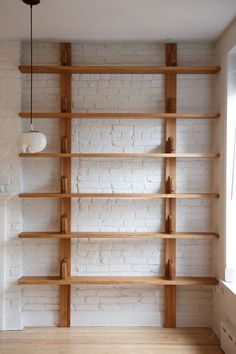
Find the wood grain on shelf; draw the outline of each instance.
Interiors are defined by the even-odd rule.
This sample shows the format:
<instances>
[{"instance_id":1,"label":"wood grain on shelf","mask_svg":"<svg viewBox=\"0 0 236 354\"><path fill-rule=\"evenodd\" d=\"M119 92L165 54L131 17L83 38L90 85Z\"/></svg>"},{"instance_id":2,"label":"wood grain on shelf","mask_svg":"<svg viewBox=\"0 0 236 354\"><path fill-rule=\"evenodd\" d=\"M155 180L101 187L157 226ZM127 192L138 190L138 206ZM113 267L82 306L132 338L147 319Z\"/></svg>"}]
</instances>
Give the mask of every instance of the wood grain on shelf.
<instances>
[{"instance_id":1,"label":"wood grain on shelf","mask_svg":"<svg viewBox=\"0 0 236 354\"><path fill-rule=\"evenodd\" d=\"M103 66L86 65L80 66L71 66L49 65L33 65L33 73L52 74L166 74L170 73L181 74L214 74L220 71L220 66L180 66L176 67L168 66L121 66L116 65L112 66L109 65ZM29 65L20 65L19 70L23 73L30 73L31 69Z\"/></svg>"},{"instance_id":2,"label":"wood grain on shelf","mask_svg":"<svg viewBox=\"0 0 236 354\"><path fill-rule=\"evenodd\" d=\"M127 284L162 285L174 285L183 286L206 285L218 285L218 280L213 277L177 277L173 280L169 280L164 277L136 276L71 276L64 279L60 277L54 276L24 276L19 279L18 284L23 285L30 285L35 284L42 285L53 284L57 285L76 284L112 284L116 285L123 284Z\"/></svg>"},{"instance_id":3,"label":"wood grain on shelf","mask_svg":"<svg viewBox=\"0 0 236 354\"><path fill-rule=\"evenodd\" d=\"M219 157L219 153L79 153L81 152L75 153L65 153L49 152L47 153L20 153L18 157L31 158L70 158L68 157L75 158L130 158L214 158Z\"/></svg>"},{"instance_id":4,"label":"wood grain on shelf","mask_svg":"<svg viewBox=\"0 0 236 354\"><path fill-rule=\"evenodd\" d=\"M183 239L218 239L219 235L215 233L209 232L210 233L204 232L188 232L183 233L179 232L170 234L162 232L128 232L130 233L124 232L125 233L119 232L73 232L65 234L58 232L23 232L18 235L19 238L24 238L28 239L33 238L53 238L57 239L64 238L155 238L166 239L170 238Z\"/></svg>"},{"instance_id":5,"label":"wood grain on shelf","mask_svg":"<svg viewBox=\"0 0 236 354\"><path fill-rule=\"evenodd\" d=\"M215 112L207 113L161 113L163 112L157 113L153 112L147 113L142 113L138 112L128 113L125 112L121 113L117 112L111 113L103 112L105 113L97 112L95 113L81 112L65 113L59 112L35 112L32 114L33 118L43 118L66 119L73 119L78 118L83 119L111 119L115 118L122 119L171 119L214 119L220 117L220 114ZM22 112L18 114L22 118L30 118L30 112Z\"/></svg>"},{"instance_id":6,"label":"wood grain on shelf","mask_svg":"<svg viewBox=\"0 0 236 354\"><path fill-rule=\"evenodd\" d=\"M153 194L145 193L63 193L65 194L59 193L22 193L18 195L21 198L55 198L59 199L68 198L144 198L171 198L176 199L174 198L187 199L195 199L208 198L212 199L219 198L219 194L215 193L186 193L168 194L162 193L164 194L159 194L151 193Z\"/></svg>"}]
</instances>

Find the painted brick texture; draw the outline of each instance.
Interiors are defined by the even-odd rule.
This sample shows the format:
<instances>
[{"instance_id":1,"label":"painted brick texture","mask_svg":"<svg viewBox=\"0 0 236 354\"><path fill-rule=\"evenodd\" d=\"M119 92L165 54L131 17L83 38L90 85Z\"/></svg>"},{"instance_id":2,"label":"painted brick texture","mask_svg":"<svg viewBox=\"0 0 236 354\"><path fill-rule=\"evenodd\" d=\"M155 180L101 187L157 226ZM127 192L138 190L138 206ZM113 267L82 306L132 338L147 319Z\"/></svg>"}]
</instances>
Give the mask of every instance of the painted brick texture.
<instances>
[{"instance_id":1,"label":"painted brick texture","mask_svg":"<svg viewBox=\"0 0 236 354\"><path fill-rule=\"evenodd\" d=\"M72 290L72 324L91 325L159 325L163 323L163 288L144 287L90 286L74 286ZM126 111L164 111L164 82L161 75L74 75L72 84L73 102L73 111L93 112ZM159 240L101 240L84 239L72 242L72 274L77 275L163 275L163 242ZM73 159L72 174L72 187L74 192L163 192L164 161L160 159L85 159ZM164 120L126 120L84 119L73 121L72 136L74 152L164 152ZM164 228L163 200L100 200L83 199L72 201L72 231L160 231ZM164 64L164 45L81 45L73 44L72 49L73 64ZM178 75L178 111L206 112L214 110L214 97L215 79L206 75ZM178 324L205 326L211 324L212 308L212 289L204 287L177 289ZM22 272L26 275L53 275L59 272L59 243L54 240L24 240L22 244L23 261ZM212 242L205 240L177 240L177 275L212 275ZM215 122L199 120L177 120L177 152L214 152L213 130ZM46 315L49 324L57 323L58 289L52 286L32 287L22 288L22 305L26 325L35 324L32 314L36 312L45 314L42 324L47 324ZM26 159L22 162L23 172L23 191L59 191L59 165L57 160L47 159ZM212 192L212 161L200 159L194 160L179 159L177 165L177 192ZM177 200L177 231L212 231L212 218L213 202L206 200ZM23 200L22 206L24 230L57 230L59 225L57 200ZM59 76L34 75L34 109L40 111L57 111L59 107ZM214 65L214 45L197 43L193 44L178 44L178 64L183 65ZM37 42L34 53L35 63L59 63L59 45ZM46 119L35 121L35 128L42 130L49 138L48 151L57 151L59 144L59 130L57 121ZM29 77L22 74L22 110L29 109ZM28 45L22 44L22 63L28 63Z\"/></svg>"},{"instance_id":2,"label":"painted brick texture","mask_svg":"<svg viewBox=\"0 0 236 354\"><path fill-rule=\"evenodd\" d=\"M17 193L21 187L21 167L20 162L17 156L18 151L17 146L17 137L21 130L21 126L18 114L21 104L21 77L18 68L21 52L21 42L4 40L0 41L0 123L1 127L0 132L0 192L7 193ZM21 306L20 289L16 286L16 282L21 274L21 253L20 243L16 236L21 228L21 207L18 199L15 197L8 202L7 229L7 238L5 246L6 253L5 264L5 292L4 296L5 302L5 306L4 325L5 329L19 329L21 326Z\"/></svg>"}]
</instances>

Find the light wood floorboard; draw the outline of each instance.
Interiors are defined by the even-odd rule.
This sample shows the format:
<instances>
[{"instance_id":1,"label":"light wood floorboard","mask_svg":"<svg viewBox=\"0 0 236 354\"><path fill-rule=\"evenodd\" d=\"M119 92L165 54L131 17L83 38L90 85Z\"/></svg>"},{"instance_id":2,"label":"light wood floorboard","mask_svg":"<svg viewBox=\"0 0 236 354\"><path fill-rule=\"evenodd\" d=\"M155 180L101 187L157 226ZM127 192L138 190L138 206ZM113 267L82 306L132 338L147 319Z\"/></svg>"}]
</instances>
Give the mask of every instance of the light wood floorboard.
<instances>
[{"instance_id":1,"label":"light wood floorboard","mask_svg":"<svg viewBox=\"0 0 236 354\"><path fill-rule=\"evenodd\" d=\"M85 327L59 328L47 328L27 328L22 331L6 332L0 332L0 354L85 354L187 354L218 354L223 353L220 348L218 339L210 328L186 328L170 329L151 327Z\"/></svg>"}]
</instances>

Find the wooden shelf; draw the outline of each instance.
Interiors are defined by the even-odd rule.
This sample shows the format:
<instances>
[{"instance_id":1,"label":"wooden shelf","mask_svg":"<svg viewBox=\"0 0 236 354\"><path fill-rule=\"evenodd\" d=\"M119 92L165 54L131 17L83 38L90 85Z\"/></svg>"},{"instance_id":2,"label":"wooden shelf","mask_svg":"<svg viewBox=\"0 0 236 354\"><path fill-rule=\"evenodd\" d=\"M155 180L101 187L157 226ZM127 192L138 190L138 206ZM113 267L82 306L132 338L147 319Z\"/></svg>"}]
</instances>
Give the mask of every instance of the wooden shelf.
<instances>
[{"instance_id":1,"label":"wooden shelf","mask_svg":"<svg viewBox=\"0 0 236 354\"><path fill-rule=\"evenodd\" d=\"M22 193L18 195L21 198L54 198L58 199L71 198L162 198L167 199L165 198L170 198L177 199L175 198L190 199L208 198L212 199L219 198L219 194L213 193L190 193L166 194L168 193L158 194L153 193L151 194L145 193L139 194L141 193L63 193Z\"/></svg>"},{"instance_id":2,"label":"wooden shelf","mask_svg":"<svg viewBox=\"0 0 236 354\"><path fill-rule=\"evenodd\" d=\"M33 119L42 118L67 119L112 119L116 118L121 119L178 119L215 119L221 116L220 114L215 112L209 113L153 113L155 112L147 113L134 112L132 113L121 113L117 112L111 113L103 112L105 113L96 112L98 113L78 112L69 113L53 112L36 112L32 114ZM22 112L18 114L22 118L30 118L31 115L30 112Z\"/></svg>"},{"instance_id":3,"label":"wooden shelf","mask_svg":"<svg viewBox=\"0 0 236 354\"><path fill-rule=\"evenodd\" d=\"M50 152L46 153L20 153L18 157L31 158L214 158L219 157L219 153L59 153Z\"/></svg>"},{"instance_id":4,"label":"wooden shelf","mask_svg":"<svg viewBox=\"0 0 236 354\"><path fill-rule=\"evenodd\" d=\"M164 66L163 67L159 66L109 66L111 65L103 66L84 65L82 66L71 66L49 65L33 65L33 73L44 74L172 74L170 73L179 74L214 74L220 71L220 66ZM30 73L31 69L29 65L20 65L19 68L22 73Z\"/></svg>"},{"instance_id":5,"label":"wooden shelf","mask_svg":"<svg viewBox=\"0 0 236 354\"><path fill-rule=\"evenodd\" d=\"M215 233L199 232L179 233L181 232L168 234L163 232L128 232L130 233L124 232L125 233L119 232L73 232L65 234L58 232L23 232L18 235L18 237L24 239L45 238L49 239L78 238L155 238L166 239L170 238L181 239L218 239L219 235Z\"/></svg>"},{"instance_id":6,"label":"wooden shelf","mask_svg":"<svg viewBox=\"0 0 236 354\"><path fill-rule=\"evenodd\" d=\"M177 277L173 280L169 280L163 277L137 276L71 276L64 279L54 276L24 276L19 279L18 284L23 285L54 285L77 284L108 284L115 285L124 284L139 285L137 284L146 285L177 285L181 286L208 285L218 285L218 280L213 277Z\"/></svg>"}]
</instances>

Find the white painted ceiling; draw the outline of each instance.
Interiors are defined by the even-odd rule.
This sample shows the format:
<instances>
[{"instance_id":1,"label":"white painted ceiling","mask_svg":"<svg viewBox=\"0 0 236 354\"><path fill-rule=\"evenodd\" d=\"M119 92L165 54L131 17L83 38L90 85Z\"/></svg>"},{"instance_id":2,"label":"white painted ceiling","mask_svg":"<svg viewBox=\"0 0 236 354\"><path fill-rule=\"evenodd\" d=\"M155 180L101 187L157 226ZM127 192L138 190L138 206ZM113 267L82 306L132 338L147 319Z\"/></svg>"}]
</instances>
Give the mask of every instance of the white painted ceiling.
<instances>
[{"instance_id":1,"label":"white painted ceiling","mask_svg":"<svg viewBox=\"0 0 236 354\"><path fill-rule=\"evenodd\" d=\"M83 41L84 42L148 41L215 40L236 15L236 0L41 0L40 5L34 7L34 39ZM29 35L29 7L20 0L0 0L0 38L9 39L14 38L27 39Z\"/></svg>"}]
</instances>

